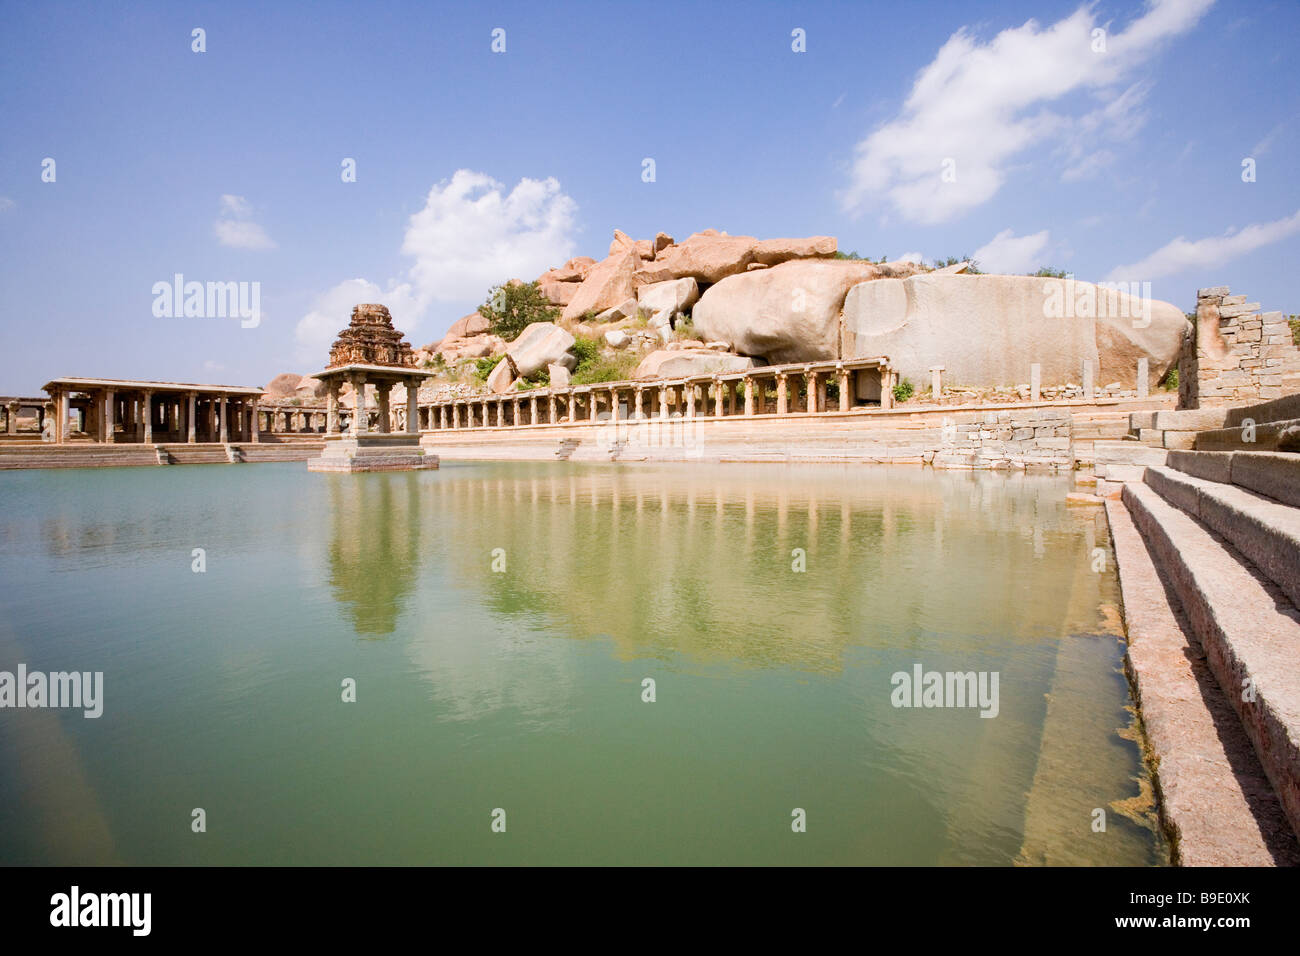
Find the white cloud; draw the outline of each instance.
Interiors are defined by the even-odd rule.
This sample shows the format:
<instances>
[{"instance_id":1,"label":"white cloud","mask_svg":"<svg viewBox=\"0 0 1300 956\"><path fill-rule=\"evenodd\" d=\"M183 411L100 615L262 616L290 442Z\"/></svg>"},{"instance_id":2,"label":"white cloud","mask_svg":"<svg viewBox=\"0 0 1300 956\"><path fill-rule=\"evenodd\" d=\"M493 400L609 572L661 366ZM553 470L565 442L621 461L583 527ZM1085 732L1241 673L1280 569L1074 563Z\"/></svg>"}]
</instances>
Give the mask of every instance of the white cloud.
<instances>
[{"instance_id":1,"label":"white cloud","mask_svg":"<svg viewBox=\"0 0 1300 956\"><path fill-rule=\"evenodd\" d=\"M1011 159L1031 146L1054 140L1055 151L1063 154L1066 178L1079 179L1093 174L1113 158L1104 151L1089 151L1090 143L1131 136L1144 120L1140 108L1147 86L1136 82L1117 94L1114 89L1131 74L1149 64L1156 44L1191 29L1214 0L1152 0L1143 14L1120 33L1107 33L1105 52L1094 52L1092 32L1097 26L1090 5L1045 28L1032 19L981 44L965 27L954 33L917 77L900 113L857 144L849 185L840 198L847 211L861 210L872 202L884 201L906 219L928 224L945 221L991 199L1003 185ZM1086 92L1101 98L1102 106L1073 116L1051 108L1050 104L1076 102ZM955 176L943 177L946 160Z\"/></svg>"},{"instance_id":2,"label":"white cloud","mask_svg":"<svg viewBox=\"0 0 1300 956\"><path fill-rule=\"evenodd\" d=\"M1214 267L1267 245L1300 233L1300 209L1294 214L1281 220L1250 225L1240 230L1230 230L1222 236L1189 241L1185 237L1179 236L1136 263L1115 267L1107 278L1112 281L1149 280L1177 274L1191 268Z\"/></svg>"},{"instance_id":3,"label":"white cloud","mask_svg":"<svg viewBox=\"0 0 1300 956\"><path fill-rule=\"evenodd\" d=\"M555 179L538 180L523 178L507 195L502 184L483 173L462 169L430 190L424 207L410 218L401 251L415 260L404 278L389 282L386 291L364 277L346 280L319 296L311 311L300 319L294 331L301 360L320 363L337 333L347 325L354 305L371 302L387 305L397 328L406 333L416 332L426 310L434 302L480 303L485 300L491 287L514 277L530 281L552 266L573 257L576 203L564 193ZM414 347L423 343L411 338Z\"/></svg>"},{"instance_id":4,"label":"white cloud","mask_svg":"<svg viewBox=\"0 0 1300 956\"><path fill-rule=\"evenodd\" d=\"M251 204L243 197L224 193L221 197L221 207L218 220L214 224L214 230L219 242L227 247L254 250L276 249L276 244L269 238L262 226L251 220L253 213Z\"/></svg>"},{"instance_id":5,"label":"white cloud","mask_svg":"<svg viewBox=\"0 0 1300 956\"><path fill-rule=\"evenodd\" d=\"M1033 271L1042 265L1041 257L1048 244L1050 237L1048 230L1020 237L1015 236L1010 228L1000 232L986 244L975 250L972 257L984 273L1020 274Z\"/></svg>"},{"instance_id":6,"label":"white cloud","mask_svg":"<svg viewBox=\"0 0 1300 956\"><path fill-rule=\"evenodd\" d=\"M482 301L490 287L513 277L531 281L552 265L559 264L572 257L575 245L573 235L576 202L562 192L555 178L540 180L524 178L506 195L502 184L483 173L462 169L430 190L423 209L411 217L401 251L415 259L410 271L411 280L427 301Z\"/></svg>"},{"instance_id":7,"label":"white cloud","mask_svg":"<svg viewBox=\"0 0 1300 956\"><path fill-rule=\"evenodd\" d=\"M891 260L897 262L909 262L919 264L924 263L923 255L919 252L908 252Z\"/></svg>"},{"instance_id":8,"label":"white cloud","mask_svg":"<svg viewBox=\"0 0 1300 956\"><path fill-rule=\"evenodd\" d=\"M409 283L391 284L386 292L376 284L360 277L341 282L317 298L312 310L300 319L295 328L298 358L304 362L322 365L337 334L350 323L353 308L358 304L371 303L383 304L388 308L395 326L405 334L418 328L420 314L424 307L418 300ZM412 342L416 348L422 343Z\"/></svg>"},{"instance_id":9,"label":"white cloud","mask_svg":"<svg viewBox=\"0 0 1300 956\"><path fill-rule=\"evenodd\" d=\"M0 196L0 212L5 212L14 207L16 203L8 197Z\"/></svg>"}]
</instances>

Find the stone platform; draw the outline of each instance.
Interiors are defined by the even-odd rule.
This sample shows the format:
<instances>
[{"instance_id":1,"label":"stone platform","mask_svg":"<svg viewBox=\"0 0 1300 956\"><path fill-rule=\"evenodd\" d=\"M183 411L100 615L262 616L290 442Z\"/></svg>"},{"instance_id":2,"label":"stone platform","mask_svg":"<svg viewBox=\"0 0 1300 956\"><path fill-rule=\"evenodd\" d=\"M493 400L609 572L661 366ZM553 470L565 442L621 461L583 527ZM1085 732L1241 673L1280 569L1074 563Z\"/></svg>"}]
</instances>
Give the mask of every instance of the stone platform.
<instances>
[{"instance_id":1,"label":"stone platform","mask_svg":"<svg viewBox=\"0 0 1300 956\"><path fill-rule=\"evenodd\" d=\"M385 433L363 434L356 436L327 437L321 457L308 459L308 471L348 473L434 469L439 467L439 457L428 453L420 445L420 435Z\"/></svg>"}]
</instances>

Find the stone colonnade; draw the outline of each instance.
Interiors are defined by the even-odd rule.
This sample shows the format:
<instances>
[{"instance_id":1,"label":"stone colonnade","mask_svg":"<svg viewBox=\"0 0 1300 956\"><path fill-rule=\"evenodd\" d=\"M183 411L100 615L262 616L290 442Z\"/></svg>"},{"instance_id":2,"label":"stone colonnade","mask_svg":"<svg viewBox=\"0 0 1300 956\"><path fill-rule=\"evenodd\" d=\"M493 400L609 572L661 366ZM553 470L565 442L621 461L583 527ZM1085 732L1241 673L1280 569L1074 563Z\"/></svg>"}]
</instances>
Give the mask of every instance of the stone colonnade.
<instances>
[{"instance_id":1,"label":"stone colonnade","mask_svg":"<svg viewBox=\"0 0 1300 956\"><path fill-rule=\"evenodd\" d=\"M643 382L628 381L530 390L503 395L474 397L437 402L420 410L420 429L436 430L632 420L780 416L849 412L862 407L891 409L897 375L881 358L761 367L742 372Z\"/></svg>"},{"instance_id":2,"label":"stone colonnade","mask_svg":"<svg viewBox=\"0 0 1300 956\"><path fill-rule=\"evenodd\" d=\"M327 387L327 402L325 410L325 434L336 436L343 433L345 415L349 420L346 426L352 436L364 434L391 434L396 432L414 435L419 434L418 394L419 382L428 373L399 367L350 365L328 370L315 376L325 382ZM349 411L339 402L344 382L352 386L355 406ZM405 405L394 408L389 395L396 386L405 390ZM375 408L370 408L366 385L375 386ZM406 409L417 408L416 416L407 415Z\"/></svg>"},{"instance_id":3,"label":"stone colonnade","mask_svg":"<svg viewBox=\"0 0 1300 956\"><path fill-rule=\"evenodd\" d=\"M53 414L53 405L48 399L36 397L21 397L5 396L0 399L0 434L14 436L19 434L18 424L23 410L35 411L37 434L44 428L46 416Z\"/></svg>"},{"instance_id":4,"label":"stone colonnade","mask_svg":"<svg viewBox=\"0 0 1300 956\"><path fill-rule=\"evenodd\" d=\"M74 436L100 443L199 443L256 442L260 440L259 415L260 390L206 386L187 386L171 383L104 380L57 379L45 386L54 407L54 442L65 443Z\"/></svg>"}]
</instances>

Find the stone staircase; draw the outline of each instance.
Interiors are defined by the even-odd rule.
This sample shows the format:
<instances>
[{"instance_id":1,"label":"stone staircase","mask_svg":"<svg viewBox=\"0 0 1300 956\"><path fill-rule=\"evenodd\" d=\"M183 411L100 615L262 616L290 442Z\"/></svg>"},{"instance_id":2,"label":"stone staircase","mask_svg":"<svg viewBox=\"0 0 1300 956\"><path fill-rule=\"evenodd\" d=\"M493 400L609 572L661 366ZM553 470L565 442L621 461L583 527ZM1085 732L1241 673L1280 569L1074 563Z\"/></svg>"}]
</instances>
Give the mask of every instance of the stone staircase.
<instances>
[{"instance_id":1,"label":"stone staircase","mask_svg":"<svg viewBox=\"0 0 1300 956\"><path fill-rule=\"evenodd\" d=\"M576 449L581 445L581 441L576 439L564 439L560 441L555 453L556 459L560 461L568 461L573 455Z\"/></svg>"},{"instance_id":2,"label":"stone staircase","mask_svg":"<svg viewBox=\"0 0 1300 956\"><path fill-rule=\"evenodd\" d=\"M1300 412L1300 394L1245 408L1154 413L1153 421L1137 420L1138 441L1129 443L1154 459L1140 466L1126 463L1107 466L1107 483L1123 483L1119 498L1107 501L1128 620L1130 670L1155 758L1165 820L1185 862L1267 864L1300 861L1300 646L1300 454L1279 450L1275 440ZM1185 432L1193 421L1204 428L1192 437L1193 450L1174 450L1149 432ZM1246 420L1255 422L1254 442L1242 438Z\"/></svg>"},{"instance_id":3,"label":"stone staircase","mask_svg":"<svg viewBox=\"0 0 1300 956\"><path fill-rule=\"evenodd\" d=\"M86 442L61 445L43 444L12 444L0 446L0 470L14 469L143 466L157 466L166 462L161 461L158 450L152 445L103 445Z\"/></svg>"}]
</instances>

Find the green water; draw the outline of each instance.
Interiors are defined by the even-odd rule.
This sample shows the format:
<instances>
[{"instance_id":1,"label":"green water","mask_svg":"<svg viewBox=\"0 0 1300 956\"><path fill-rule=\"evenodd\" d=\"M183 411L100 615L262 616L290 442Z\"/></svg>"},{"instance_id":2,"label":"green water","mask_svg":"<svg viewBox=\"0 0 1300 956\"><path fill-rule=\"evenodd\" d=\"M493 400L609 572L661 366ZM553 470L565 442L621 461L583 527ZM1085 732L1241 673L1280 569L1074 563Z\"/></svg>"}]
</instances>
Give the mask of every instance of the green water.
<instances>
[{"instance_id":1,"label":"green water","mask_svg":"<svg viewBox=\"0 0 1300 956\"><path fill-rule=\"evenodd\" d=\"M880 864L1163 863L1168 854L1150 824L1116 630L1117 585L1099 511L1064 506L1064 478L935 472L912 467L653 466L448 462L436 473L309 475L303 463L0 473L0 669L103 671L104 716L93 720L69 710L0 709L0 862L17 863L237 864L708 863ZM988 720L971 708L894 708L890 675L919 663L927 670L999 673L999 715ZM206 811L206 833L191 832L192 809ZM193 572L193 549L205 549L206 572ZM356 680L356 702L342 701L344 679ZM806 812L806 832L792 832L794 809ZM1093 832L1094 808L1105 810L1106 832ZM655 702L642 701L644 678L655 680ZM505 810L505 833L492 831L494 809ZM1105 549L1106 570L1093 571L1094 547Z\"/></svg>"}]
</instances>

